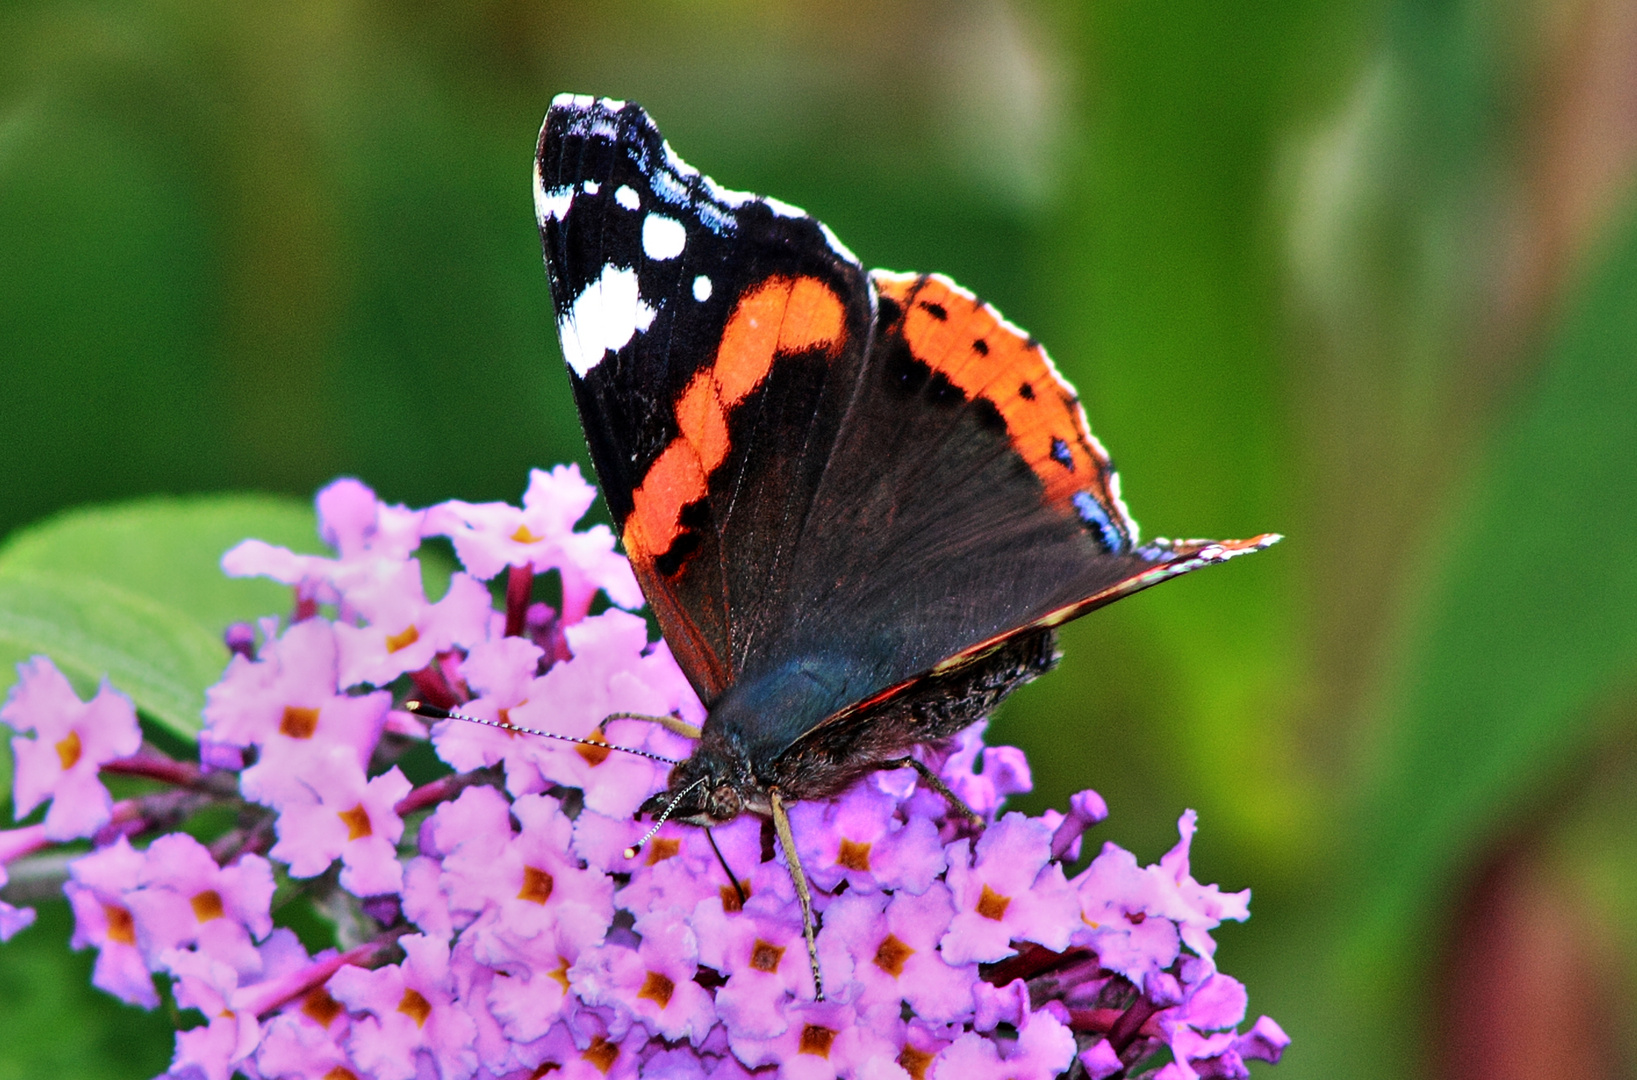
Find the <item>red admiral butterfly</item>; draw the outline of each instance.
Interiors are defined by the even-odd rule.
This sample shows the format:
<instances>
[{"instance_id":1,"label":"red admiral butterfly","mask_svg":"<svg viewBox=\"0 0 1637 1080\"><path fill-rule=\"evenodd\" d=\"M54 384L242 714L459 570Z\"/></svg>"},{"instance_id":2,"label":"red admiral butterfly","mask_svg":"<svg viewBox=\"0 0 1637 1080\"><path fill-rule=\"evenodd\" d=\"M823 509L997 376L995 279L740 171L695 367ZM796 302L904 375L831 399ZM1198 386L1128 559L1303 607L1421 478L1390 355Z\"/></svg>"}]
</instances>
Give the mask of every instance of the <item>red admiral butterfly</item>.
<instances>
[{"instance_id":1,"label":"red admiral butterfly","mask_svg":"<svg viewBox=\"0 0 1637 1080\"><path fill-rule=\"evenodd\" d=\"M594 466L628 556L674 655L709 710L698 748L643 810L708 826L750 811L773 816L805 909L809 906L783 803L834 796L871 770L915 764L912 747L951 736L991 711L1009 692L1054 664L1056 626L1164 579L1274 543L1273 534L1237 541L1139 541L1107 454L1090 433L1078 399L1035 340L943 276L867 271L822 223L779 201L725 190L681 161L638 105L567 95L555 98L540 136L534 194L559 333Z\"/></svg>"}]
</instances>

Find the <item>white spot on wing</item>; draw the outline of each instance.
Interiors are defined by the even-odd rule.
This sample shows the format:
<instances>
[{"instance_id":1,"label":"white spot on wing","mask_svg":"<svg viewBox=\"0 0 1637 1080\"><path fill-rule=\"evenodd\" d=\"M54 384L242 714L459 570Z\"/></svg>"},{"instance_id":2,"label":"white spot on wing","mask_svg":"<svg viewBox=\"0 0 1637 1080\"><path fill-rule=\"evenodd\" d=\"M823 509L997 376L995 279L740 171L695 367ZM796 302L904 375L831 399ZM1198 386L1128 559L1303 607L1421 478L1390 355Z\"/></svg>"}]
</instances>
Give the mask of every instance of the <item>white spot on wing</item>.
<instances>
[{"instance_id":1,"label":"white spot on wing","mask_svg":"<svg viewBox=\"0 0 1637 1080\"><path fill-rule=\"evenodd\" d=\"M594 196L600 191L600 185L598 181L588 179L583 182L583 191L588 195Z\"/></svg>"},{"instance_id":2,"label":"white spot on wing","mask_svg":"<svg viewBox=\"0 0 1637 1080\"><path fill-rule=\"evenodd\" d=\"M638 330L645 331L651 324L657 312L640 298L636 270L607 265L597 280L590 283L571 304L568 312L559 322L558 327L564 358L577 375L583 378L603 360L608 350L617 350L627 345Z\"/></svg>"},{"instance_id":3,"label":"white spot on wing","mask_svg":"<svg viewBox=\"0 0 1637 1080\"><path fill-rule=\"evenodd\" d=\"M758 197L754 193L724 188L713 181L709 181L708 191L719 201L730 208L739 208L756 201Z\"/></svg>"},{"instance_id":4,"label":"white spot on wing","mask_svg":"<svg viewBox=\"0 0 1637 1080\"><path fill-rule=\"evenodd\" d=\"M549 220L561 220L568 211L576 193L572 187L562 187L547 189L537 180L534 190L537 221L542 226Z\"/></svg>"},{"instance_id":5,"label":"white spot on wing","mask_svg":"<svg viewBox=\"0 0 1637 1080\"><path fill-rule=\"evenodd\" d=\"M641 201L637 192L627 185L622 185L615 191L615 198L619 205L628 210L635 211L640 209Z\"/></svg>"},{"instance_id":6,"label":"white spot on wing","mask_svg":"<svg viewBox=\"0 0 1637 1080\"><path fill-rule=\"evenodd\" d=\"M591 110L599 106L608 111L617 112L627 104L624 100L608 98L600 98L590 95L581 95L564 92L555 95L551 103L552 107L569 107L582 111Z\"/></svg>"},{"instance_id":7,"label":"white spot on wing","mask_svg":"<svg viewBox=\"0 0 1637 1080\"><path fill-rule=\"evenodd\" d=\"M699 175L698 171L678 157L668 143L661 141L666 158L666 161L673 171L683 177L691 177Z\"/></svg>"},{"instance_id":8,"label":"white spot on wing","mask_svg":"<svg viewBox=\"0 0 1637 1080\"><path fill-rule=\"evenodd\" d=\"M827 226L820 222L819 226L831 250L846 261L857 265L861 265L856 257Z\"/></svg>"},{"instance_id":9,"label":"white spot on wing","mask_svg":"<svg viewBox=\"0 0 1637 1080\"><path fill-rule=\"evenodd\" d=\"M802 209L771 196L765 196L760 199L777 215L785 218L813 220L818 226L832 251L845 261L857 265L861 265L856 257L835 235L826 225L813 219Z\"/></svg>"},{"instance_id":10,"label":"white spot on wing","mask_svg":"<svg viewBox=\"0 0 1637 1080\"><path fill-rule=\"evenodd\" d=\"M712 293L712 283L709 277L705 275L698 275L693 281L693 294L696 300L702 303L708 300Z\"/></svg>"},{"instance_id":11,"label":"white spot on wing","mask_svg":"<svg viewBox=\"0 0 1637 1080\"><path fill-rule=\"evenodd\" d=\"M660 261L672 259L680 255L686 243L686 231L682 223L675 219L651 212L644 219L642 234L643 249L649 259Z\"/></svg>"},{"instance_id":12,"label":"white spot on wing","mask_svg":"<svg viewBox=\"0 0 1637 1080\"><path fill-rule=\"evenodd\" d=\"M772 196L765 196L761 198L776 215L788 218L802 218L810 216L803 210Z\"/></svg>"}]
</instances>

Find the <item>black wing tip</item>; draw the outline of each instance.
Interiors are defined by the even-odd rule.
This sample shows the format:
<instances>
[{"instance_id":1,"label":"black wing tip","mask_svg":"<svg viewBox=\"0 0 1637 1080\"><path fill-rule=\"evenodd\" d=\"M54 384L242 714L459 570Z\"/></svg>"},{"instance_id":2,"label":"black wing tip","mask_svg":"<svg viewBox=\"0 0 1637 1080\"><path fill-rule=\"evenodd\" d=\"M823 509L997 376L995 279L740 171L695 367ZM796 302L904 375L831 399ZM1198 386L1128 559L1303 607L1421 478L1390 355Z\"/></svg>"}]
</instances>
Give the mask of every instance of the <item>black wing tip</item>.
<instances>
[{"instance_id":1,"label":"black wing tip","mask_svg":"<svg viewBox=\"0 0 1637 1080\"><path fill-rule=\"evenodd\" d=\"M622 99L564 92L555 95L550 104L547 115L548 126L554 119L564 123L592 120L599 118L614 119L647 118L647 113L640 105Z\"/></svg>"},{"instance_id":2,"label":"black wing tip","mask_svg":"<svg viewBox=\"0 0 1637 1080\"><path fill-rule=\"evenodd\" d=\"M556 141L575 135L587 136L600 135L614 142L627 141L637 132L657 140L660 135L650 116L641 105L621 99L574 93L560 93L553 98L543 121L537 146L537 156L545 153L549 142Z\"/></svg>"}]
</instances>

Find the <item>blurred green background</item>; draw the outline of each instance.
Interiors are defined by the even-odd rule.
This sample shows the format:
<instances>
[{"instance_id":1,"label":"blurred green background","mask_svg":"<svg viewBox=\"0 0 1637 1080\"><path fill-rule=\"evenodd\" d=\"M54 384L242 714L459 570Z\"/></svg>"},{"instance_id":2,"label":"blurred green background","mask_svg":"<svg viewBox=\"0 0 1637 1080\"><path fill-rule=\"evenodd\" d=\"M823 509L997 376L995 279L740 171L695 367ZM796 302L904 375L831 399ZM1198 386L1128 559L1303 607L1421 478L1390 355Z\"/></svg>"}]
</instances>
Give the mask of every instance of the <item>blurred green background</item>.
<instances>
[{"instance_id":1,"label":"blurred green background","mask_svg":"<svg viewBox=\"0 0 1637 1080\"><path fill-rule=\"evenodd\" d=\"M647 105L680 155L729 186L773 193L822 217L871 266L948 272L1046 342L1120 466L1128 501L1149 535L1288 534L1274 550L1145 594L1069 628L1061 670L1012 699L994 733L1033 752L1038 808L1094 785L1114 811L1101 833L1152 860L1170 846L1183 807L1199 809L1198 876L1255 891L1250 924L1223 928L1219 960L1296 1039L1277 1077L1637 1077L1637 248L1630 181L1637 164L1637 3L1632 0L1104 0L1084 5L1028 0L702 0L222 3L217 0L6 0L0 17L0 536L69 507L160 493L257 490L305 498L336 474L360 475L391 501L517 499L530 466L586 458L557 350L529 195L530 153L547 102L562 89L626 97ZM67 914L48 906L39 925L0 951L0 1077L142 1077L165 1068L170 1018L124 1009L86 986L90 955L66 953Z\"/></svg>"}]
</instances>

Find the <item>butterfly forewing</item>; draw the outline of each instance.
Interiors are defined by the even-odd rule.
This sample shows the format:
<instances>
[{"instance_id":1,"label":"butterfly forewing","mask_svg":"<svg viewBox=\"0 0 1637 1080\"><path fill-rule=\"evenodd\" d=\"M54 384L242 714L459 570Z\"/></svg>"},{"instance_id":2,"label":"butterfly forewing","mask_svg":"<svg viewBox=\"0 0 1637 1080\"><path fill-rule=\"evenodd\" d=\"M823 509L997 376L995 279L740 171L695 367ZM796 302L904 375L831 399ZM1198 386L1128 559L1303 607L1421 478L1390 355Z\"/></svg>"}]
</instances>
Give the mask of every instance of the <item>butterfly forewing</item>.
<instances>
[{"instance_id":1,"label":"butterfly forewing","mask_svg":"<svg viewBox=\"0 0 1637 1080\"><path fill-rule=\"evenodd\" d=\"M559 331L594 465L634 569L683 668L708 703L732 683L765 633L762 623L778 604L775 596L858 375L870 323L870 292L862 269L812 218L777 203L723 190L675 158L641 109L620 102L563 97L549 111L539 144L536 200Z\"/></svg>"}]
</instances>

